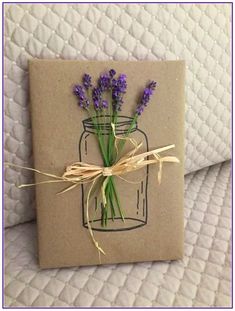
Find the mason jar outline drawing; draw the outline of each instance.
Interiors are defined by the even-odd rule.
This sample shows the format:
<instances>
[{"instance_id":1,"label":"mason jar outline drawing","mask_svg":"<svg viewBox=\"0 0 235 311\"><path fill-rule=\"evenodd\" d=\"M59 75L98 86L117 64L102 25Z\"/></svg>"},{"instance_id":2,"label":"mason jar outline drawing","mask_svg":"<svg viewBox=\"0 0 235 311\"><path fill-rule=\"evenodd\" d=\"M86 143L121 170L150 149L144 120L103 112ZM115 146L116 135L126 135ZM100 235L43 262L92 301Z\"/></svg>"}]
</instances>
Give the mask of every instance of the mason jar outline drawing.
<instances>
[{"instance_id":1,"label":"mason jar outline drawing","mask_svg":"<svg viewBox=\"0 0 235 311\"><path fill-rule=\"evenodd\" d=\"M140 183L140 189L137 190L136 195L136 208L137 212L136 216L131 217L127 217L124 215L125 222L128 221L132 223L138 223L124 226L121 216L115 216L113 221L109 216L109 224L119 221L121 221L121 226L116 228L108 227L97 227L97 223L101 223L101 217L94 219L90 220L92 230L96 231L107 232L124 231L137 229L146 225L148 218L148 178L149 168L147 165L145 169L146 174L144 178ZM87 156L88 140L90 135L94 136L97 141L96 130L92 122L92 118L87 118L82 121L83 125L83 131L80 136L79 143L79 161L83 162L92 163L90 160L90 162L84 161L84 155L82 151L84 150ZM118 120L115 126L115 132L117 136L127 133L127 129L123 127L131 124L133 117L123 116L118 116ZM88 229L85 210L86 208L86 202L85 187L82 183L81 186L82 216L82 226ZM137 142L142 142L145 146L145 151L149 151L148 140L147 136L145 132L138 128L138 124L136 120L136 124L130 132L130 137L133 137L133 133L140 135L144 138L144 143L143 140ZM110 121L102 123L99 123L99 128L101 131L101 135L109 135L111 128ZM101 118L110 118L110 115L104 115L106 116L101 116ZM141 209L140 204L142 203L142 215L140 215ZM95 203L97 206L97 199L95 196ZM124 212L125 214L126 208L122 206ZM132 184L130 186L133 190L134 185ZM141 203L141 194L143 198ZM90 205L90 210L92 207ZM84 146L81 145L84 143ZM126 181L122 181L123 183Z\"/></svg>"}]
</instances>

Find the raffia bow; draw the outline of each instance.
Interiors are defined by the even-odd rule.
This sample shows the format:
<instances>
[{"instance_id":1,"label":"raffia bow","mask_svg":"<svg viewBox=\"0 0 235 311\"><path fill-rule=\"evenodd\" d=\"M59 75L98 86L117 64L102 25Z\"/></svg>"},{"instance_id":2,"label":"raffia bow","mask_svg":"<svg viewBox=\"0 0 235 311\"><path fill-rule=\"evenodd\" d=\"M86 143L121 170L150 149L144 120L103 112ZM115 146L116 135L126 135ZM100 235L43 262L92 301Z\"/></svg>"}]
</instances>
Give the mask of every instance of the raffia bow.
<instances>
[{"instance_id":1,"label":"raffia bow","mask_svg":"<svg viewBox=\"0 0 235 311\"><path fill-rule=\"evenodd\" d=\"M142 145L142 143L135 148L131 151L126 154L118 160L115 164L110 167L106 167L89 164L82 162L76 162L71 165L67 166L67 167L61 178L65 181L69 181L78 184L76 183L92 182L95 178L103 176L105 177L114 176L118 176L126 174L140 169L148 165L155 164L159 164L158 178L158 182L161 183L162 170L162 166L163 162L172 162L179 163L179 161L176 157L172 156L165 156L161 157L159 154L162 152L175 148L174 144L152 150L150 151L135 155L135 154ZM149 156L153 156L153 159L148 159ZM69 188L65 190L66 192L72 188Z\"/></svg>"},{"instance_id":2,"label":"raffia bow","mask_svg":"<svg viewBox=\"0 0 235 311\"><path fill-rule=\"evenodd\" d=\"M105 189L107 184L107 179L111 176L116 176L128 182L131 182L120 176L122 175L136 171L153 164L158 165L158 182L161 183L163 164L165 162L179 163L180 162L176 156L161 156L160 153L175 148L174 144L169 145L139 154L136 154L142 145L142 143L138 144L131 138L120 138L115 135L113 124L112 125L114 135L116 139L122 139L129 140L134 146L134 148L119 159L115 164L110 167L99 166L82 162L76 162L71 165L67 166L61 177L53 174L43 172L39 170L8 163L6 165L25 169L33 171L37 173L53 179L31 184L23 184L17 187L20 188L51 183L68 182L73 184L57 194L62 194L82 184L91 183L91 186L88 192L86 206L86 216L88 229L93 242L99 253L99 258L101 253L105 255L104 250L99 245L94 236L90 222L89 211L89 202L92 190L97 180L101 177L105 177L101 189L102 200L105 207L106 205Z\"/></svg>"}]
</instances>

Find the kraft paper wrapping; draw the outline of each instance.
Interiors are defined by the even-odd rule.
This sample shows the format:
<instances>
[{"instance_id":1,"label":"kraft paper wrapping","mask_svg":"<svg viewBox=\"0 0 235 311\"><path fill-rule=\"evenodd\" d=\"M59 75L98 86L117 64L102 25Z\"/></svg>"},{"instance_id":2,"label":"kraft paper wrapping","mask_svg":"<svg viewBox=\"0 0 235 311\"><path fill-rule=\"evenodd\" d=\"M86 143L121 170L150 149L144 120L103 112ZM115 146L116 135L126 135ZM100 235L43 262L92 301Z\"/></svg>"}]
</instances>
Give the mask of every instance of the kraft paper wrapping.
<instances>
[{"instance_id":1,"label":"kraft paper wrapping","mask_svg":"<svg viewBox=\"0 0 235 311\"><path fill-rule=\"evenodd\" d=\"M183 257L183 202L184 180L184 91L185 65L183 61L166 61L152 62L148 61L128 62L110 62L55 60L31 60L29 64L30 86L30 99L32 122L34 161L34 167L39 170L57 175L62 175L66 166L81 159L87 163L102 164L100 153L96 139L88 123L84 120L88 118L87 113L78 107L76 98L72 92L72 88L75 83L80 84L83 73L89 73L95 83L99 74L112 68L118 73L126 73L128 86L121 114L124 118L132 116L141 93L149 80L157 81L157 87L148 106L138 120L138 127L130 136L135 138L139 142L143 141L142 152L175 143L175 148L166 154L178 157L180 164L174 163L164 163L162 181L160 186L157 181L157 167L153 166L124 176L127 180L140 182L132 185L114 176L122 207L126 218L125 224L119 219L109 221L106 230L102 229L99 220L99 210L94 214L95 207L99 202L95 193L90 203L91 219L98 220L93 222L93 232L100 245L106 251L106 256L101 257L102 264L166 260L175 260ZM60 195L56 194L64 189L69 184L36 185L37 216L39 255L39 263L41 268L50 268L99 264L99 257L87 229L84 204L87 191L87 185L79 186L72 190ZM36 175L34 181L39 182L46 178ZM133 147L126 144L124 152L129 150Z\"/></svg>"}]
</instances>

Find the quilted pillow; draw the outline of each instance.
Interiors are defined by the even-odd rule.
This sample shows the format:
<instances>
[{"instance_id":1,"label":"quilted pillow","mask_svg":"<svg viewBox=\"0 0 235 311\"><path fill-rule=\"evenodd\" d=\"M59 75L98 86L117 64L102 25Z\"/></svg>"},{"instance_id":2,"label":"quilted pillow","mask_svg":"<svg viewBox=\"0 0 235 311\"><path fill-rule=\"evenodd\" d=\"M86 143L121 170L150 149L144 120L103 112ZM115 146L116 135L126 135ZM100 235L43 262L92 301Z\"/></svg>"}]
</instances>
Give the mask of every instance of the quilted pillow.
<instances>
[{"instance_id":1,"label":"quilted pillow","mask_svg":"<svg viewBox=\"0 0 235 311\"><path fill-rule=\"evenodd\" d=\"M13 162L20 165L32 166L32 158L30 120L28 108L28 59L33 58L93 59L100 60L166 60L185 59L187 64L186 81L186 134L185 157L185 172L187 173L230 158L230 144L229 139L230 127L230 47L231 25L231 4L223 4L106 4L4 4L5 18L5 86L4 90L5 102L5 161ZM5 226L11 226L35 218L34 189L19 190L13 185L32 181L33 175L27 172L20 172L14 169L7 169L5 176Z\"/></svg>"}]
</instances>

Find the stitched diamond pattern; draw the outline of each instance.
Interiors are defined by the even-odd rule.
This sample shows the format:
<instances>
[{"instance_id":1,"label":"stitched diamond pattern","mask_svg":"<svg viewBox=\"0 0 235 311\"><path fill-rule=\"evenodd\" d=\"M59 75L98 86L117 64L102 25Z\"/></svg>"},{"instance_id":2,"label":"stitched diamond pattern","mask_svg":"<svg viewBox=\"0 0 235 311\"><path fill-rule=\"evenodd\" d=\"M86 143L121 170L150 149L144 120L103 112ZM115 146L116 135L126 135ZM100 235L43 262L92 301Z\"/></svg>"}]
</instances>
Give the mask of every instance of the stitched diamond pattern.
<instances>
[{"instance_id":1,"label":"stitched diamond pattern","mask_svg":"<svg viewBox=\"0 0 235 311\"><path fill-rule=\"evenodd\" d=\"M31 132L28 99L28 83L27 60L34 57L45 58L112 60L166 60L185 59L187 64L186 81L186 121L185 172L187 173L224 160L230 158L229 132L230 122L230 40L231 6L227 4L179 4L140 4L29 4L6 4L5 10L5 160L21 165L32 166ZM20 173L13 169L7 169L5 177L6 186L5 203L5 225L10 226L35 218L34 199L34 190L19 190L12 185L32 182L32 175L27 172Z\"/></svg>"}]
</instances>

